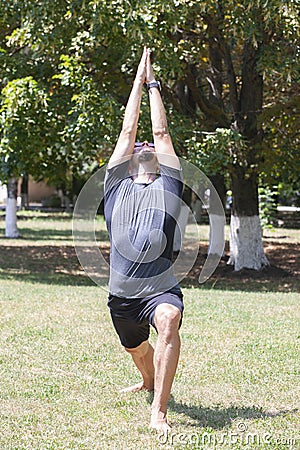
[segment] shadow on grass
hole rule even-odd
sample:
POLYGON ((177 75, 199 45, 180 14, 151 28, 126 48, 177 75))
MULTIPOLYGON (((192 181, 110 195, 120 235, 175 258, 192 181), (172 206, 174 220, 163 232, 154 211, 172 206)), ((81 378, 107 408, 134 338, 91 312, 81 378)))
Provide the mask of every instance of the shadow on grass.
MULTIPOLYGON (((83 285, 90 286, 94 284, 83 271, 77 257, 73 243, 66 242, 61 244, 60 239, 72 241, 71 231, 68 238, 65 230, 40 230, 36 232, 29 230, 33 235, 24 239, 14 240, 11 245, 7 240, 2 243, 0 237, 0 278, 61 285, 83 285), (42 241, 50 238, 51 233, 54 241, 59 241, 54 245, 42 241)), ((217 269, 210 279, 201 286, 198 282, 198 278, 205 259, 200 253, 194 266, 180 283, 182 288, 198 288, 228 291, 263 292, 300 292, 299 264, 297 262, 299 247, 285 249, 287 256, 283 257, 281 250, 273 255, 273 262, 280 263, 283 267, 273 266, 261 272, 245 270, 238 272, 234 272, 232 267, 226 264, 226 260, 222 259, 217 269)), ((109 265, 109 246, 106 231, 99 232, 98 241, 103 243, 102 254, 109 265)), ((101 284, 103 278, 103 285, 108 283, 103 270, 97 266, 98 279, 101 284)))
POLYGON ((270 266, 259 271, 248 269, 244 269, 240 271, 234 271, 234 267, 227 264, 228 257, 223 257, 215 271, 209 279, 203 284, 199 285, 198 280, 206 255, 202 255, 199 251, 198 257, 193 267, 181 283, 181 287, 187 288, 194 287, 200 287, 207 289, 234 291, 257 292, 299 292, 300 288, 299 263, 298 263, 300 247, 296 246, 291 247, 287 246, 284 252, 278 249, 271 255, 270 262, 270 266))
POLYGON ((19 233, 20 231, 20 235, 18 239, 19 240, 30 240, 28 241, 35 240, 71 240, 73 239, 71 230, 64 230, 46 229, 42 229, 36 230, 29 228, 20 228, 19 233))
MULTIPOLYGON (((33 283, 38 283, 62 285, 74 285, 95 286, 95 284, 83 270, 78 260, 74 247, 70 245, 25 245, 0 245, 0 279, 8 280, 23 281, 33 283)), ((97 283, 100 287, 107 285, 107 272, 102 272, 100 267, 97 279, 97 283)), ((109 250, 105 248, 106 257, 109 258, 109 250)))
MULTIPOLYGON (((62 273, 17 273, 7 272, 0 270, 0 280, 8 280, 22 282, 33 283, 37 283, 50 285, 73 286, 96 286, 94 282, 85 274, 80 274, 74 275, 62 273)), ((103 285, 104 288, 104 282, 103 285)))
POLYGON ((196 421, 196 427, 209 428, 218 430, 232 426, 232 421, 240 419, 241 421, 251 419, 264 419, 298 413, 298 409, 290 410, 284 410, 276 412, 267 412, 262 410, 264 409, 257 407, 237 407, 233 406, 228 408, 214 407, 209 408, 207 407, 201 407, 191 406, 181 403, 177 403, 171 398, 169 408, 176 413, 182 414, 196 421))
POLYGON ((183 288, 200 288, 210 290, 230 291, 235 292, 239 291, 246 292, 285 292, 283 293, 291 292, 300 293, 300 279, 295 276, 291 275, 287 277, 279 277, 275 279, 267 276, 264 278, 257 279, 257 278, 245 275, 233 276, 225 276, 219 277, 214 275, 203 284, 200 285, 195 279, 188 277, 182 281, 181 286, 183 288))
MULTIPOLYGON (((52 241, 50 240, 58 241, 62 240, 63 241, 69 241, 73 242, 72 230, 64 230, 46 229, 42 229, 36 230, 29 228, 19 228, 20 236, 17 240, 21 242, 23 241, 45 241, 43 240, 52 241)), ((104 241, 108 240, 108 235, 107 231, 103 230, 98 230, 100 231, 96 231, 96 236, 98 241, 104 241)), ((81 232, 81 239, 91 239, 91 233, 85 233, 81 232)), ((0 241, 6 239, 4 236, 0 236, 0 241)))
MULTIPOLYGON (((268 412, 259 407, 240 407, 232 406, 227 408, 223 408, 218 406, 212 407, 208 407, 188 405, 181 402, 176 402, 173 396, 171 395, 168 406, 169 410, 186 417, 186 425, 191 426, 190 418, 196 422, 193 426, 203 428, 210 428, 215 430, 219 430, 231 426, 233 421, 241 420, 260 419, 265 419, 274 417, 285 416, 291 414, 297 414, 300 409, 287 410, 283 410, 276 412, 268 412)), ((151 404, 153 400, 153 392, 150 392, 147 399, 147 403, 151 404)))

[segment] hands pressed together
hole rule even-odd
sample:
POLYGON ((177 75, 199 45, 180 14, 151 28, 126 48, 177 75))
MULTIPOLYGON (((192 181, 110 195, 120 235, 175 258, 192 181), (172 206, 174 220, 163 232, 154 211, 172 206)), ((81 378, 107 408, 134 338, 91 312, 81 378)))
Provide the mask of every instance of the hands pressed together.
POLYGON ((150 56, 151 52, 148 48, 144 47, 144 50, 137 70, 136 79, 137 79, 143 83, 149 83, 156 80, 155 79, 153 68, 151 63, 150 56))

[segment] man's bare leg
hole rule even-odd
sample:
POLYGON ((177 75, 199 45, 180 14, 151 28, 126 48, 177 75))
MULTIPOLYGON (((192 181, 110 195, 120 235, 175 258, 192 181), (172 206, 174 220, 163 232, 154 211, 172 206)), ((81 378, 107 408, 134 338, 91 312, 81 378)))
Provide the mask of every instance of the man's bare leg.
POLYGON ((151 409, 151 416, 150 427, 159 431, 163 431, 167 432, 170 428, 167 422, 167 407, 172 385, 177 367, 180 350, 180 339, 178 330, 181 317, 181 313, 175 306, 167 304, 161 304, 156 308, 155 317, 155 323, 158 333, 158 338, 154 354, 154 366, 155 370, 154 389, 154 397, 151 409))
POLYGON ((142 390, 147 390, 152 391, 154 388, 154 369, 153 360, 154 350, 148 341, 143 341, 138 347, 134 348, 124 348, 129 353, 130 353, 136 366, 140 372, 142 376, 142 382, 124 389, 123 388, 122 392, 136 392, 142 390))

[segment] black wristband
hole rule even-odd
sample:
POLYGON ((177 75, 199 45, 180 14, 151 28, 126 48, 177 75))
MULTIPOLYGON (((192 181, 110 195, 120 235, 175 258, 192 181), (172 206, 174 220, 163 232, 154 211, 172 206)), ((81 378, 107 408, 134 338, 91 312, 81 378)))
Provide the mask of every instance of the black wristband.
POLYGON ((161 90, 161 86, 160 82, 155 80, 156 81, 149 82, 151 83, 146 83, 146 86, 148 92, 151 88, 157 88, 160 92, 161 90))

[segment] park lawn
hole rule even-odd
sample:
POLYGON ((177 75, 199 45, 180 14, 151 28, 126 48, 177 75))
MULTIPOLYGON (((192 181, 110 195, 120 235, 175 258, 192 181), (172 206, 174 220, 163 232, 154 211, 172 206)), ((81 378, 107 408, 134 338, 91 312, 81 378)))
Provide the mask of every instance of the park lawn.
MULTIPOLYGON (((167 437, 151 432, 148 428, 151 393, 125 394, 118 392, 121 388, 137 381, 138 375, 128 355, 121 348, 111 323, 106 303, 107 293, 105 289, 94 285, 75 265, 76 261, 68 250, 72 245, 70 222, 64 218, 53 220, 42 216, 21 222, 22 240, 11 241, 1 238, 0 301, 1 320, 0 367, 0 446, 1 450, 76 449, 158 449, 163 448, 275 449, 300 448, 299 377, 300 373, 299 358, 300 339, 299 320, 299 292, 266 292, 198 287, 184 288, 185 312, 181 331, 182 349, 169 407, 169 419, 173 430, 167 437), (18 258, 13 257, 18 248, 18 258)), ((154 344, 156 337, 153 331, 150 338, 154 344)))

